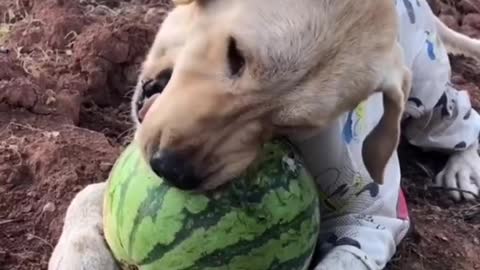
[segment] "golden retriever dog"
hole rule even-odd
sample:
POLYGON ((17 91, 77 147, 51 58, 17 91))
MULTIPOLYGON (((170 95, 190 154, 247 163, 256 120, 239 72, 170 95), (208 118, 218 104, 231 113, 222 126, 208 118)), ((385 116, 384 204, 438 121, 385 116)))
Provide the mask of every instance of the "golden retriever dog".
MULTIPOLYGON (((184 190, 203 191, 218 188, 242 173, 255 159, 262 144, 276 136, 307 138, 376 93, 382 93, 384 110, 383 117, 366 139, 362 151, 364 163, 371 177, 379 184, 383 183, 385 166, 397 147, 400 133, 400 123, 411 85, 411 73, 404 63, 402 50, 397 39, 398 25, 394 0, 212 0, 178 1, 178 5, 166 18, 144 62, 132 102, 132 115, 136 123, 135 139, 142 148, 144 158, 151 166, 152 170, 174 186, 184 190)), ((105 182, 88 186, 74 198, 68 209, 62 234, 49 262, 49 270, 103 270, 118 269, 102 238, 102 198, 105 182)), ((478 42, 452 31, 437 19, 437 27, 444 44, 454 51, 479 57, 478 42)))
POLYGON ((134 100, 141 100, 137 95, 147 95, 146 104, 133 104, 134 108, 141 111, 141 121, 135 138, 141 145, 146 159, 154 171, 179 188, 195 190, 214 189, 240 174, 255 159, 261 145, 274 136, 306 136, 320 129, 344 112, 352 109, 375 92, 383 92, 385 109, 384 117, 365 142, 364 159, 369 172, 374 180, 382 184, 384 167, 397 145, 400 132, 400 122, 406 97, 410 88, 411 72, 404 66, 402 51, 397 41, 397 23, 394 4, 391 0, 365 1, 360 5, 355 1, 261 1, 245 0, 241 1, 198 1, 178 7, 171 13, 158 34, 143 66, 139 87, 144 91, 137 91, 134 100))

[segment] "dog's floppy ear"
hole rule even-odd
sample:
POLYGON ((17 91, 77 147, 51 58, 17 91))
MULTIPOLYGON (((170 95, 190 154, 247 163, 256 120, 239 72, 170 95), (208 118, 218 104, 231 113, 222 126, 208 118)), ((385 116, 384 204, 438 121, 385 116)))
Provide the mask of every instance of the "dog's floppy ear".
POLYGON ((409 70, 405 68, 401 68, 404 72, 399 72, 385 81, 379 91, 383 93, 383 97, 384 113, 378 124, 366 138, 363 144, 362 150, 362 154, 365 165, 370 175, 377 184, 384 184, 384 173, 386 165, 397 147, 400 139, 400 126, 406 100, 408 98, 411 86, 411 74, 409 70))

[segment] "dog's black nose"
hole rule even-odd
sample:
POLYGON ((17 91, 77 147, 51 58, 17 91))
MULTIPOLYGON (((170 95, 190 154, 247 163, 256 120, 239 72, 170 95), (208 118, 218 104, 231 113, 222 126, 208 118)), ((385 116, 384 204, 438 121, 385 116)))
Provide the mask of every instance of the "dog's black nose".
POLYGON ((194 169, 190 162, 180 155, 172 151, 166 150, 155 152, 150 161, 150 165, 152 169, 158 176, 162 177, 165 181, 178 188, 184 190, 192 190, 199 187, 201 181, 195 176, 194 169))

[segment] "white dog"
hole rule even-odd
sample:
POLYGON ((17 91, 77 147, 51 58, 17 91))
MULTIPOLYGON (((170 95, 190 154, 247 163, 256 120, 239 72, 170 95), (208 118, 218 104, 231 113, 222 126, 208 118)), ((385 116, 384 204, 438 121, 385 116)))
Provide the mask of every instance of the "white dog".
MULTIPOLYGON (((406 127, 405 134, 412 144, 429 149, 449 151, 452 155, 444 170, 437 175, 436 182, 446 187, 468 192, 449 191, 455 199, 474 199, 480 188, 480 158, 477 153, 480 117, 471 107, 467 93, 454 89, 450 83, 450 66, 444 44, 452 51, 479 58, 480 42, 452 31, 436 18, 425 0, 399 0, 395 2, 397 15, 391 0, 331 0, 276 0, 254 1, 199 0, 195 3, 173 9, 160 30, 144 65, 133 100, 132 113, 138 125, 136 138, 143 146, 145 156, 155 172, 165 177, 175 186, 185 189, 209 189, 224 183, 246 167, 253 160, 260 145, 274 134, 287 135, 298 145, 311 172, 317 180, 321 197, 322 225, 318 248, 320 260, 314 263, 314 269, 382 269, 394 254, 397 245, 404 237, 410 225, 406 204, 400 188, 400 170, 396 151, 400 116, 403 112, 406 127)), ((100 183, 88 187, 77 195, 68 209, 62 234, 49 262, 49 270, 118 269, 102 238, 102 195, 106 184, 100 183)))

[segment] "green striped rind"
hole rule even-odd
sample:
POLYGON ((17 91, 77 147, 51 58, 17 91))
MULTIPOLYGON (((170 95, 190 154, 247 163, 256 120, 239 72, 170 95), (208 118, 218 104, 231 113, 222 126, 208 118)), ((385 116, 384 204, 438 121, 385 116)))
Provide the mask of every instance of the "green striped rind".
POLYGON ((263 158, 242 177, 221 193, 205 195, 187 193, 168 186, 154 174, 142 159, 139 150, 131 144, 120 157, 112 170, 109 180, 109 188, 105 197, 104 222, 106 239, 116 258, 125 263, 140 266, 142 270, 225 269, 241 270, 286 269, 291 270, 302 269, 312 254, 318 234, 319 222, 318 197, 312 180, 305 172, 300 162, 288 156, 291 149, 282 144, 267 144, 264 149, 263 158))

